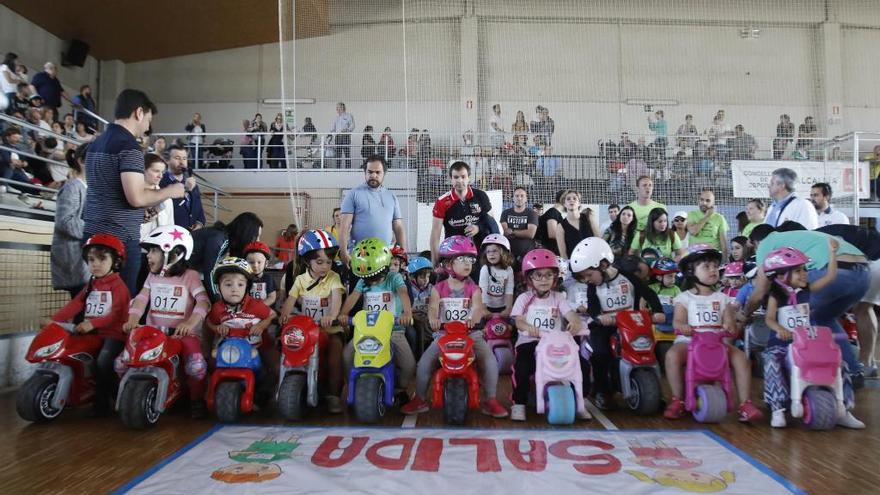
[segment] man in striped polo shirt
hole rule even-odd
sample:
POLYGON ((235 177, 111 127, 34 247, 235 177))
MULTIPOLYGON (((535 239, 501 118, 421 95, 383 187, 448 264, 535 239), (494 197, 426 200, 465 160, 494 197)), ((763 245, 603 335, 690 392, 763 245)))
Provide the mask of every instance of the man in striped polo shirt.
POLYGON ((173 184, 159 190, 147 189, 144 177, 144 155, 137 141, 149 130, 156 107, 143 92, 132 89, 124 89, 117 97, 114 114, 115 122, 107 126, 104 132, 90 144, 86 159, 86 173, 88 188, 83 214, 84 224, 83 242, 96 233, 108 233, 116 236, 125 244, 126 260, 119 274, 133 295, 137 292, 136 284, 140 263, 140 249, 139 244, 140 226, 144 219, 144 208, 155 206, 170 198, 184 198, 185 191, 182 183, 173 184))

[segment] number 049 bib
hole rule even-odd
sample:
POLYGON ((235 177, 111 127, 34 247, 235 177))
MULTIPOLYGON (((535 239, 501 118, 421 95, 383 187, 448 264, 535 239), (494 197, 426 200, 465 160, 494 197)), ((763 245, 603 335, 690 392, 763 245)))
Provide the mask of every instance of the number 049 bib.
POLYGON ((558 308, 546 306, 539 306, 534 304, 529 306, 526 318, 528 323, 537 328, 539 332, 562 331, 562 324, 558 308))

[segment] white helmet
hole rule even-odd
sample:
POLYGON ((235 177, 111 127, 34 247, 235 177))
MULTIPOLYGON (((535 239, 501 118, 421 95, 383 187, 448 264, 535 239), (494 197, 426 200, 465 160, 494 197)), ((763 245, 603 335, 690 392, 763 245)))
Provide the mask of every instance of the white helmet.
POLYGON ((509 252, 511 249, 509 240, 505 236, 498 234, 489 234, 484 238, 480 247, 484 247, 490 244, 495 244, 503 247, 509 252))
POLYGON ((592 237, 581 240, 572 251, 569 261, 571 273, 579 273, 587 269, 594 269, 599 267, 600 263, 604 260, 611 264, 614 260, 614 255, 612 250, 608 243, 603 239, 598 237, 592 237))
POLYGON ((193 250, 193 240, 189 231, 182 227, 176 225, 158 226, 147 236, 141 241, 141 246, 147 248, 156 246, 165 253, 167 261, 167 256, 175 247, 180 246, 184 247, 183 259, 189 260, 193 250))

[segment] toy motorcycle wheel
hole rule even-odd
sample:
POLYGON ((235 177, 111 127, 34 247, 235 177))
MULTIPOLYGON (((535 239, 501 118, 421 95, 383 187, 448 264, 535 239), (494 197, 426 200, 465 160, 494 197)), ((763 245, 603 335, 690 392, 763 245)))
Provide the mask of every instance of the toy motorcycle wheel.
POLYGON ((42 422, 52 420, 62 412, 62 408, 54 409, 51 404, 57 390, 57 380, 55 376, 37 373, 30 377, 18 391, 16 398, 16 408, 19 415, 23 420, 34 422, 42 422))
POLYGON ((283 417, 287 420, 292 421, 297 421, 303 418, 305 411, 307 385, 306 376, 300 373, 294 373, 285 376, 279 389, 278 404, 278 408, 283 417))
POLYGON ((444 387, 444 404, 443 409, 444 419, 447 424, 456 425, 462 425, 465 423, 468 410, 468 383, 464 378, 458 377, 454 377, 446 380, 444 387))
POLYGON ((630 409, 639 415, 652 415, 659 411, 661 400, 661 386, 655 374, 649 369, 635 369, 630 376, 631 396, 627 399, 627 403, 630 409))
POLYGON ((217 418, 220 422, 234 423, 239 420, 240 415, 241 383, 233 381, 226 381, 218 384, 216 388, 215 397, 215 406, 217 418))
POLYGON ((556 425, 568 425, 573 424, 575 419, 576 405, 574 391, 570 385, 566 384, 554 384, 547 387, 547 396, 548 406, 547 417, 548 423, 556 425))
POLYGON ((124 425, 133 429, 144 429, 156 424, 161 414, 157 409, 156 403, 157 393, 157 384, 151 380, 132 380, 124 387, 120 401, 120 417, 124 425))
POLYGON ((727 414, 727 401, 725 393, 719 385, 703 385, 697 386, 696 394, 697 398, 697 404, 696 408, 693 412, 694 419, 702 423, 716 423, 721 421, 727 414))
POLYGON ((494 347, 493 351, 498 365, 499 375, 508 375, 512 374, 513 358, 513 351, 508 347, 504 346, 494 347))
POLYGON ((805 427, 812 430, 827 430, 833 428, 837 422, 837 401, 833 393, 828 390, 814 387, 810 387, 804 392, 803 399, 803 422, 805 427))
POLYGON ((356 386, 354 407, 356 418, 361 422, 370 424, 378 422, 384 415, 385 411, 384 396, 384 389, 385 385, 382 377, 375 375, 363 375, 358 378, 356 386))

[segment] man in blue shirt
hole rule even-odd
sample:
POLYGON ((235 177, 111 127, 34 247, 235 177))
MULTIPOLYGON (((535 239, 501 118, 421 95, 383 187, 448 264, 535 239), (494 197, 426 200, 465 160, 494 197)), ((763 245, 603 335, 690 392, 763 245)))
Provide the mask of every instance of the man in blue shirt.
POLYGON ((80 87, 80 94, 74 96, 72 102, 75 107, 74 111, 76 122, 84 124, 87 132, 93 134, 97 131, 98 121, 96 118, 81 110, 85 110, 94 114, 96 111, 96 104, 91 95, 91 88, 88 84, 80 87))
POLYGON ((186 191, 184 198, 173 202, 174 208, 174 223, 193 231, 205 226, 206 220, 199 189, 193 177, 186 178, 188 166, 187 157, 187 150, 181 146, 176 144, 168 147, 168 169, 160 182, 160 189, 172 184, 183 183, 186 191))
POLYGON ((351 168, 351 151, 350 147, 351 141, 351 132, 353 132, 355 127, 355 122, 353 116, 346 111, 345 103, 339 102, 336 107, 337 114, 330 129, 335 145, 336 158, 340 167, 351 168), (344 154, 346 158, 342 159, 344 154))
POLYGON ((44 66, 44 70, 34 75, 31 82, 37 92, 44 100, 44 106, 55 108, 55 114, 58 115, 58 109, 61 105, 61 97, 69 101, 68 96, 57 77, 57 67, 51 62, 47 62, 44 66))

